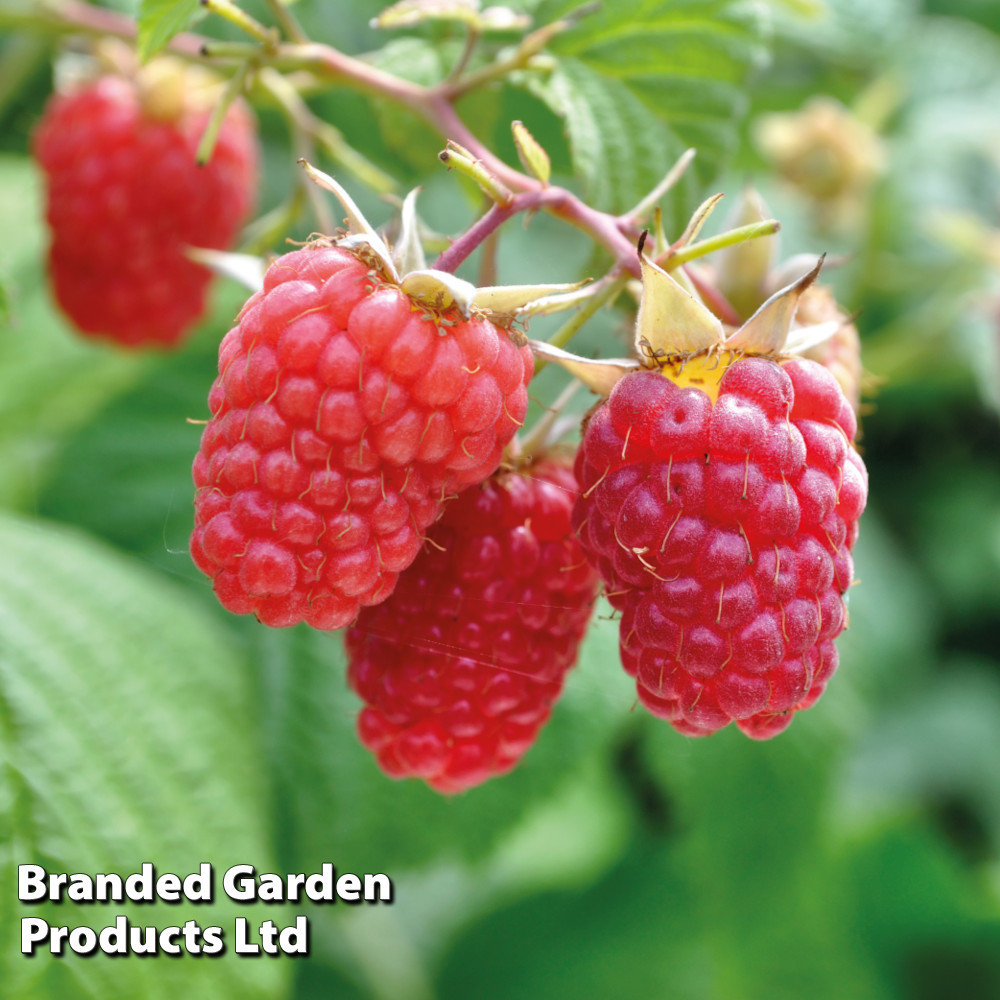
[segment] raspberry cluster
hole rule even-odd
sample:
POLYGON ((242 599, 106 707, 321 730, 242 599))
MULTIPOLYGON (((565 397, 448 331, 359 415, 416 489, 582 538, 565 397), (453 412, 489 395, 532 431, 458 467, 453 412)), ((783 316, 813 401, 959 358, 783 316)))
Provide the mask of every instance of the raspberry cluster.
POLYGON ((361 740, 390 777, 420 777, 441 793, 455 793, 512 769, 535 740, 561 690, 566 672, 573 664, 596 597, 597 575, 586 563, 569 521, 577 487, 571 469, 562 462, 547 461, 527 469, 500 474, 454 500, 429 535, 430 543, 400 580, 392 596, 378 607, 364 609, 346 635, 350 684, 366 704, 357 721, 361 740))
POLYGON ((195 152, 211 110, 178 107, 176 115, 162 119, 145 111, 136 83, 123 76, 105 75, 74 92, 53 96, 34 135, 34 154, 47 178, 47 220, 50 228, 49 273, 57 302, 78 329, 88 335, 106 335, 122 345, 173 344, 203 315, 210 272, 183 255, 185 246, 228 249, 251 209, 255 192, 257 155, 254 120, 242 103, 233 104, 224 119, 211 160, 204 167, 195 163, 195 152))
POLYGON ((322 241, 278 258, 266 272, 263 289, 251 297, 220 347, 219 374, 208 397, 211 414, 193 467, 196 515, 190 550, 196 563, 212 580, 221 604, 237 614, 253 613, 265 624, 285 627, 302 621, 322 630, 350 624, 360 608, 384 601, 419 551, 426 531, 451 495, 490 476, 524 417, 533 362, 530 350, 484 317, 463 318, 456 308, 434 313, 417 304, 354 253, 322 241))
POLYGON ((734 721, 745 734, 763 740, 787 727, 794 712, 814 704, 838 664, 833 640, 846 625, 843 596, 854 577, 851 553, 867 494, 867 475, 853 444, 856 417, 832 375, 813 361, 746 357, 726 367, 714 399, 700 387, 681 388, 664 373, 648 369, 624 376, 589 420, 575 467, 583 493, 573 513, 582 544, 607 584, 609 601, 622 612, 620 629, 622 665, 635 679, 642 704, 686 735, 706 735, 734 721))

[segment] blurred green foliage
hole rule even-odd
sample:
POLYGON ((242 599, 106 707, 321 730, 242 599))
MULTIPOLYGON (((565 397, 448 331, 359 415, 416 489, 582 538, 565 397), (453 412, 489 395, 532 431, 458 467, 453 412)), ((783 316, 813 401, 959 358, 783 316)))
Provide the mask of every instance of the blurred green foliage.
MULTIPOLYGON (((754 181, 783 225, 782 254, 827 250, 849 258, 829 279, 858 319, 876 392, 869 394, 861 441, 872 479, 839 674, 819 704, 776 741, 758 746, 732 732, 692 743, 634 706, 634 689, 617 664, 616 627, 602 608, 550 726, 515 773, 453 800, 384 778, 352 736, 357 701, 346 689, 340 639, 301 628, 277 633, 224 613, 186 555, 191 499, 190 468, 219 341, 240 302, 240 290, 219 286, 212 315, 178 354, 126 355, 76 337, 46 298, 39 184, 25 152, 49 87, 50 44, 22 33, 0 40, 0 64, 17 87, 0 87, 0 244, 0 830, 0 980, 5 998, 169 996, 394 998, 669 997, 681 1000, 938 1000, 1000 997, 1000 432, 998 417, 999 264, 953 236, 956 217, 983 234, 1000 228, 1000 21, 995 3, 867 0, 763 4, 611 1, 553 44, 554 71, 543 80, 517 76, 463 100, 459 108, 490 147, 515 163, 508 122, 519 117, 550 152, 557 177, 607 209, 632 205, 688 143, 699 146, 698 166, 665 207, 672 226, 706 194, 754 181), (310 959, 255 962, 24 960, 18 956, 14 866, 31 860, 61 871, 134 870, 145 860, 182 872, 202 861, 254 863, 260 870, 313 871, 321 863, 391 874, 397 899, 391 908, 314 907, 310 959), (814 94, 829 94, 873 119, 885 145, 886 167, 849 226, 824 227, 805 196, 780 181, 754 138, 763 113, 797 110, 814 94)), ((456 232, 481 209, 477 196, 436 164, 441 140, 400 110, 338 88, 309 103, 404 188, 422 183, 421 213, 435 230, 456 232)), ((379 34, 368 25, 380 5, 301 0, 293 7, 308 33, 421 81, 442 77, 461 48, 461 34, 439 24, 379 34)), ((499 246, 501 280, 572 279, 599 263, 585 239, 548 217, 506 227, 499 246)), ((294 168, 281 119, 265 110, 265 209, 284 197, 294 168)), ((609 311, 580 334, 580 349, 613 354, 630 318, 609 311)), ((526 4, 540 24, 574 5, 545 0, 526 4)), ((532 385, 539 400, 552 399, 563 379, 550 369, 532 385)), ((391 209, 355 185, 351 190, 379 222, 391 209)), ((210 19, 198 26, 233 38, 210 19)))

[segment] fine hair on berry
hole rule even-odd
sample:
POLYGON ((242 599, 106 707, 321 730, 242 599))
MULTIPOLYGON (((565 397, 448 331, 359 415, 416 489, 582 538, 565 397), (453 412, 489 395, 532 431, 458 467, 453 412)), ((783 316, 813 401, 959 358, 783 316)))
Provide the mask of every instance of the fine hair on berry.
POLYGON ((660 370, 641 370, 623 377, 589 419, 576 466, 583 493, 573 514, 585 550, 604 579, 612 605, 621 612, 620 647, 624 669, 635 678, 641 704, 687 735, 707 735, 731 723, 758 740, 775 735, 820 696, 839 662, 833 640, 847 624, 844 596, 853 579, 852 551, 867 493, 867 473, 852 442, 856 429, 855 414, 832 375, 813 361, 742 357, 727 365, 720 359, 716 399, 695 384, 682 387, 660 370))

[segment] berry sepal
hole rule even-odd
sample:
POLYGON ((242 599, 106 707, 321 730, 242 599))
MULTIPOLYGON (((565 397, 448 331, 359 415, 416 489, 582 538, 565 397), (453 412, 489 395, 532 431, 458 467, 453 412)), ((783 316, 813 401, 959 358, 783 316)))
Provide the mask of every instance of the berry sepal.
MULTIPOLYGON (((348 234, 333 243, 356 252, 363 247, 373 258, 372 263, 380 269, 388 280, 397 285, 410 297, 435 310, 457 308, 466 319, 475 312, 484 313, 499 322, 542 311, 552 311, 562 304, 561 296, 576 292, 589 283, 589 279, 580 282, 537 285, 492 286, 479 287, 446 271, 426 267, 423 251, 419 244, 414 191, 404 201, 400 239, 393 251, 370 224, 348 193, 336 180, 304 161, 300 162, 310 179, 337 198, 347 215, 348 234)), ((571 308, 578 301, 570 295, 563 308, 571 308)))
POLYGON ((700 374, 690 374, 684 382, 699 385, 713 398, 724 368, 736 357, 763 356, 776 359, 800 353, 828 339, 839 328, 837 323, 827 322, 793 330, 793 321, 800 296, 813 284, 825 259, 820 256, 809 270, 767 299, 741 327, 728 333, 722 322, 699 298, 643 252, 643 243, 640 239, 639 252, 642 274, 642 286, 633 347, 638 359, 587 359, 542 342, 528 341, 537 357, 558 363, 598 394, 606 397, 620 378, 641 366, 650 369, 672 368, 678 377, 689 364, 694 372, 717 371, 719 377, 706 379, 700 374), (722 355, 729 357, 726 365, 719 362, 722 355))

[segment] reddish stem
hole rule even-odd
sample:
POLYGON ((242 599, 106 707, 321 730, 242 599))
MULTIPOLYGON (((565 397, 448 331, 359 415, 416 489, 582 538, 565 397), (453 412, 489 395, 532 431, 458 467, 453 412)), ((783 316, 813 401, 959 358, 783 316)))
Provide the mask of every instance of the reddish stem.
POLYGON ((743 320, 728 300, 719 290, 703 279, 696 269, 687 267, 685 271, 708 308, 724 323, 731 326, 738 327, 742 326, 743 320))
POLYGON ((506 207, 495 205, 445 251, 439 257, 433 266, 437 269, 452 272, 492 233, 503 223, 515 215, 525 211, 535 211, 543 208, 588 233, 612 252, 618 265, 638 277, 641 272, 634 244, 618 227, 618 220, 611 215, 589 208, 570 192, 560 187, 547 187, 517 194, 506 207))
POLYGON ((521 210, 518 206, 518 198, 523 196, 516 196, 508 206, 504 207, 495 204, 472 226, 443 252, 432 265, 434 269, 453 273, 469 255, 503 223, 521 210))
MULTIPOLYGON (((629 220, 593 209, 564 187, 545 187, 537 180, 508 165, 485 147, 460 118, 446 93, 406 81, 322 43, 282 43, 266 58, 276 66, 307 68, 325 78, 398 103, 426 121, 444 138, 455 140, 470 151, 495 176, 515 192, 514 213, 506 209, 502 218, 488 214, 441 256, 445 263, 455 267, 499 224, 516 212, 543 208, 587 233, 613 255, 619 266, 638 276, 639 266, 630 230, 635 227, 629 220)), ((53 23, 64 23, 93 33, 132 37, 137 33, 133 18, 75 0, 64 0, 53 17, 53 23)), ((187 55, 197 56, 209 39, 184 33, 173 38, 169 48, 187 55)))
POLYGON ((328 45, 310 42, 305 44, 287 43, 277 46, 276 61, 280 64, 285 63, 301 68, 309 68, 336 82, 351 84, 356 88, 372 95, 391 99, 418 114, 423 114, 426 103, 427 88, 407 81, 362 61, 346 55, 328 45))

